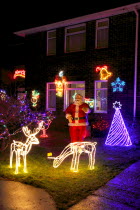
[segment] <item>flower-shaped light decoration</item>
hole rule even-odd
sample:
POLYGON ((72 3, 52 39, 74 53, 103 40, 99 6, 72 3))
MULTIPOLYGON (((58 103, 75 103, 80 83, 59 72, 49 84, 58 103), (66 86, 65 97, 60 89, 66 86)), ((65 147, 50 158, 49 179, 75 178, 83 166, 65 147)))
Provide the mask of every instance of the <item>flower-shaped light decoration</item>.
POLYGON ((125 85, 125 82, 120 80, 119 76, 116 80, 117 81, 112 82, 111 85, 113 88, 113 92, 123 92, 123 89, 125 85))

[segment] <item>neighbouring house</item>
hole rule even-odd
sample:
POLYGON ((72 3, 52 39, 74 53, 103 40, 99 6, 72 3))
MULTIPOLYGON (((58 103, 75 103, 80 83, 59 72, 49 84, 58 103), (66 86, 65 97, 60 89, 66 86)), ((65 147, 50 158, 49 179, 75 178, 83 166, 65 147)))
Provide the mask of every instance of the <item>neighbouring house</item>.
POLYGON ((79 93, 83 95, 86 101, 91 105, 92 113, 90 117, 91 120, 99 116, 106 120, 111 120, 114 113, 113 104, 116 100, 122 104, 122 111, 125 117, 132 120, 140 117, 140 52, 140 43, 139 39, 140 35, 140 20, 139 16, 140 12, 140 3, 135 3, 78 17, 41 26, 20 31, 15 32, 16 35, 25 37, 25 59, 26 77, 25 81, 28 92, 35 89, 41 92, 42 106, 47 110, 55 111, 59 114, 60 112, 65 110, 68 105, 73 101, 73 97, 75 93, 79 93), (56 89, 55 78, 62 70, 66 80, 63 85, 63 92, 62 97, 56 95, 56 89))

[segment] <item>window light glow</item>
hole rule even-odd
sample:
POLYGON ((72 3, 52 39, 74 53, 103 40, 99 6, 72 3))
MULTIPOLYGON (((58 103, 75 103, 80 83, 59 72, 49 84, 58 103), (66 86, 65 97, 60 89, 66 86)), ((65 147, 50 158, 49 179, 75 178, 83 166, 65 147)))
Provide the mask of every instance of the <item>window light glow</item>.
POLYGON ((100 66, 96 67, 96 72, 100 72, 100 80, 107 80, 111 75, 112 77, 112 73, 110 72, 108 72, 108 66, 98 67, 100 66))
POLYGON ((71 143, 66 146, 59 156, 55 157, 48 157, 48 159, 54 159, 53 163, 53 167, 56 168, 64 161, 64 159, 70 155, 73 155, 72 159, 71 166, 70 170, 74 172, 78 172, 79 160, 81 154, 83 153, 87 153, 89 158, 89 164, 88 166, 90 170, 92 170, 94 169, 95 159, 96 147, 97 142, 73 142, 75 143, 71 143))
POLYGON ((116 77, 116 81, 112 82, 111 85, 113 88, 113 92, 123 92, 123 89, 125 85, 125 82, 120 80, 119 76, 117 79, 116 77))
POLYGON ((116 111, 115 112, 111 125, 107 138, 105 142, 106 145, 115 146, 131 146, 132 144, 130 137, 127 130, 123 119, 120 111, 122 104, 121 106, 120 102, 115 101, 115 103, 113 103, 113 109, 114 107, 116 111))
POLYGON ((13 140, 13 143, 11 143, 10 150, 10 168, 12 168, 13 156, 14 152, 15 153, 16 159, 16 165, 15 174, 18 174, 18 169, 20 165, 20 160, 22 155, 23 159, 23 162, 24 166, 23 170, 26 174, 27 170, 27 166, 26 159, 27 159, 26 157, 28 153, 29 153, 31 149, 33 144, 39 144, 39 141, 37 137, 36 139, 36 135, 38 134, 42 127, 43 123, 43 121, 41 121, 38 125, 38 126, 36 129, 35 127, 32 133, 31 130, 29 130, 27 126, 23 126, 22 129, 22 130, 24 134, 27 138, 26 142, 25 143, 18 141, 13 140))
POLYGON ((15 80, 18 76, 19 77, 25 78, 25 70, 16 70, 13 77, 15 80))

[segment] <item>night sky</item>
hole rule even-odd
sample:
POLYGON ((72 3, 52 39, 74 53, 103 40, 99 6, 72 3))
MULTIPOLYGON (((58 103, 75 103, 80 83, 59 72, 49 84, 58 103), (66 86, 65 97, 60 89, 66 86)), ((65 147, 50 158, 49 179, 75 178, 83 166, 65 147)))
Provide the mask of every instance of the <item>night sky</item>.
POLYGON ((39 1, 31 3, 30 2, 26 3, 26 1, 19 1, 15 3, 13 2, 15 1, 6 2, 2 5, 0 5, 0 18, 1 30, 1 34, 9 34, 13 32, 30 28, 48 24, 49 23, 60 21, 75 17, 93 13, 95 12, 102 11, 113 8, 123 6, 129 4, 135 3, 140 1, 130 0, 120 0, 104 1, 100 0, 96 1, 92 0, 94 1, 89 0, 91 1, 77 2, 76 5, 75 4, 76 1, 63 1, 63 3, 62 4, 60 0, 56 2, 53 0, 51 4, 49 0, 44 2, 39 1), (78 6, 77 3, 79 4, 78 6))

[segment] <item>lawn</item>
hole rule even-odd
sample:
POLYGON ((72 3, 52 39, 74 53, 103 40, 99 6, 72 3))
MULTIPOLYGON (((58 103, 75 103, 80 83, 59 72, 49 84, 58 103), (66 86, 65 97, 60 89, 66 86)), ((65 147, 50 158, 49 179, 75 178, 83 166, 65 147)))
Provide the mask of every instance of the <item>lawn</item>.
POLYGON ((95 190, 107 183, 111 179, 121 172, 121 171, 140 158, 140 148, 134 146, 128 147, 112 147, 104 145, 104 139, 97 139, 97 146, 95 168, 94 170, 88 170, 88 158, 87 154, 82 154, 80 160, 79 167, 79 171, 76 173, 70 171, 71 160, 72 156, 67 157, 58 168, 53 168, 53 160, 47 159, 47 153, 52 152, 54 156, 58 155, 64 147, 64 145, 58 145, 47 147, 43 147, 39 145, 33 145, 32 149, 27 157, 27 165, 28 173, 23 173, 22 164, 19 170, 19 174, 14 174, 15 168, 9 168, 9 148, 5 151, 0 154, 0 160, 1 164, 0 173, 0 177, 6 178, 24 183, 45 189, 53 198, 56 203, 58 209, 66 209, 80 201, 82 199, 89 195, 95 190))

